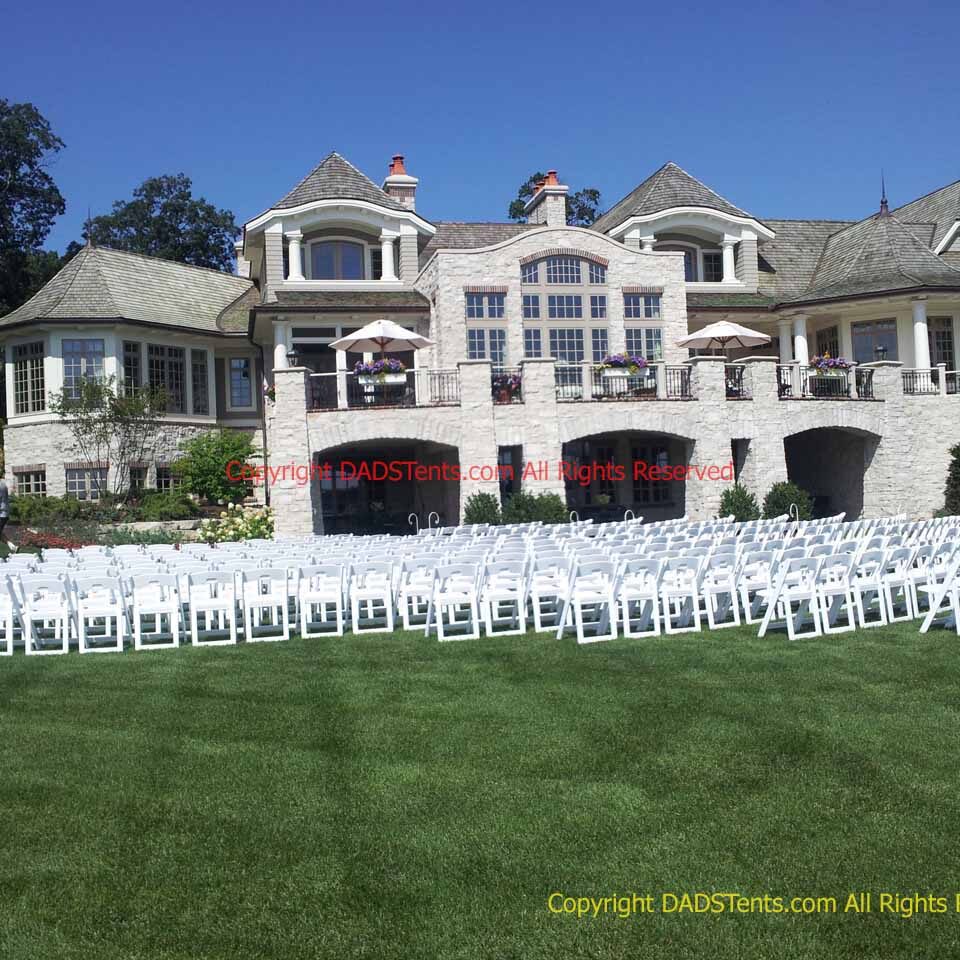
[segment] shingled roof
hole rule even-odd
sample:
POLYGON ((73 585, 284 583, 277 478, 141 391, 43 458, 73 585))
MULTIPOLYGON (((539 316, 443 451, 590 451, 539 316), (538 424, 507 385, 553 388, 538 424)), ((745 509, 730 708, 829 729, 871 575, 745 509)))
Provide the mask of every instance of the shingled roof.
POLYGON ((421 268, 427 263, 432 255, 439 249, 469 249, 490 246, 510 239, 526 231, 542 226, 538 224, 507 222, 442 222, 436 222, 436 232, 420 253, 419 262, 421 268))
POLYGON ((903 223, 921 223, 934 225, 930 245, 935 248, 955 222, 960 220, 960 179, 929 194, 901 206, 891 212, 903 223))
POLYGON ((365 175, 336 152, 330 152, 313 170, 279 201, 272 205, 271 209, 285 209, 321 200, 336 199, 364 200, 391 209, 404 211, 408 209, 378 187, 365 175))
POLYGON ((759 291, 778 301, 782 301, 797 296, 808 287, 830 236, 852 225, 853 221, 813 220, 775 220, 767 219, 763 222, 775 232, 775 237, 764 242, 759 248, 759 291))
POLYGON ((254 286, 251 280, 214 270, 102 247, 87 246, 80 251, 33 297, 0 320, 0 328, 36 321, 101 320, 120 320, 213 333, 238 332, 241 324, 228 311, 239 300, 253 297, 254 286), (220 323, 221 314, 231 317, 228 323, 220 323))
POLYGON ((751 214, 735 206, 673 162, 668 162, 604 214, 592 225, 592 229, 605 233, 613 229, 630 217, 654 214, 675 207, 689 206, 713 209, 735 216, 752 218, 751 214))
POLYGON ((915 289, 938 288, 960 290, 960 271, 937 256, 910 226, 885 210, 835 233, 828 238, 818 265, 807 288, 785 301, 791 303, 816 302, 915 289))

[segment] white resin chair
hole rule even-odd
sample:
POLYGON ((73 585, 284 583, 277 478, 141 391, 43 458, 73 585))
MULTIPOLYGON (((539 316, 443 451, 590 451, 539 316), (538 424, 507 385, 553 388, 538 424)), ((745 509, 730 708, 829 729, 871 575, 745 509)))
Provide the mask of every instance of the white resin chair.
POLYGON ((638 638, 661 635, 660 596, 661 562, 654 559, 632 558, 623 564, 618 583, 617 593, 620 609, 620 619, 625 637, 638 638))
POLYGON ((522 559, 487 564, 482 572, 478 598, 486 635, 522 635, 526 630, 527 587, 526 582, 526 562, 522 559))
POLYGON ((204 573, 193 573, 189 575, 187 597, 191 642, 195 646, 207 646, 237 644, 237 597, 234 572, 208 571, 204 573))
POLYGON ((262 569, 242 571, 242 596, 244 635, 247 642, 258 642, 287 640, 290 636, 290 604, 291 598, 289 573, 285 567, 271 567, 262 569))
POLYGON ((393 563, 384 561, 360 561, 353 564, 350 574, 349 585, 352 630, 355 634, 385 632, 393 632, 394 625, 393 563))
POLYGON ((476 563, 456 563, 437 568, 425 626, 425 634, 429 635, 432 629, 436 629, 438 641, 480 638, 480 621, 476 563))
POLYGON ((22 577, 24 634, 25 653, 29 655, 55 655, 68 653, 70 641, 74 632, 73 610, 68 588, 60 577, 37 574, 22 577))
POLYGON ((577 564, 571 586, 569 599, 557 630, 557 639, 561 637, 567 627, 571 625, 575 627, 578 645, 612 639, 617 637, 616 568, 611 560, 588 560, 577 564))
POLYGON ((121 581, 115 576, 84 576, 73 579, 73 599, 77 624, 79 649, 80 653, 105 652, 122 652, 128 631, 127 610, 121 581))
POLYGON ((344 600, 346 588, 344 568, 342 564, 322 564, 301 567, 297 590, 300 632, 301 637, 308 638, 333 635, 340 636, 344 635, 345 607, 344 600))
POLYGON ((165 649, 178 648, 180 641, 182 608, 179 577, 175 574, 153 573, 134 574, 131 580, 130 605, 135 650, 165 649))
POLYGON ((854 557, 849 554, 837 554, 831 556, 823 557, 817 584, 817 597, 819 605, 823 634, 831 634, 852 631, 856 628, 856 613, 857 609, 851 579, 854 569, 854 557))

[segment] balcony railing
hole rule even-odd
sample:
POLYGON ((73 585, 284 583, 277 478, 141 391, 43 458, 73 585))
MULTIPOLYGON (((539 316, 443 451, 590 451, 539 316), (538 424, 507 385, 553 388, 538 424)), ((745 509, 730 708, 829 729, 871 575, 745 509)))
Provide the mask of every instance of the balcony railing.
POLYGON ((522 370, 515 368, 510 369, 504 368, 495 368, 491 374, 491 390, 494 404, 503 405, 523 402, 522 389, 522 370))
POLYGON ((909 395, 936 395, 940 393, 939 380, 939 370, 933 369, 906 369, 901 371, 904 394, 909 395))
POLYGON ((854 367, 846 370, 836 370, 830 374, 821 373, 814 369, 793 364, 779 364, 777 368, 778 395, 780 399, 847 400, 855 399, 866 400, 875 400, 873 384, 874 369, 854 367))
POLYGON ((329 411, 339 409, 368 409, 439 406, 456 406, 460 404, 460 384, 458 370, 437 370, 419 369, 379 380, 352 373, 331 373, 313 374, 309 375, 308 406, 309 411, 329 411))
POLYGON ((747 400, 751 399, 748 381, 745 376, 745 365, 729 364, 725 366, 725 392, 727 400, 747 400))
POLYGON ((621 369, 599 369, 590 363, 577 364, 557 364, 555 371, 556 394, 558 402, 595 401, 649 401, 669 399, 676 400, 693 400, 691 370, 689 366, 668 366, 657 364, 646 367, 641 374, 632 375, 621 369))

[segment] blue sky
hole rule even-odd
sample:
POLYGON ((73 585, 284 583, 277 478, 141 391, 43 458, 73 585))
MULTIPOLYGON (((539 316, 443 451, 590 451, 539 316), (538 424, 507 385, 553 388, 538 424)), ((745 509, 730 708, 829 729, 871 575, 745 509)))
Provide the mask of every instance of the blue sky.
POLYGON ((35 102, 67 145, 51 170, 67 201, 68 211, 52 230, 47 246, 58 250, 78 236, 87 211, 104 212, 148 176, 183 171, 192 177, 196 192, 245 221, 283 194, 332 148, 339 151, 379 183, 394 151, 406 154, 408 171, 419 177, 418 210, 430 219, 501 219, 520 182, 535 169, 555 168, 570 187, 597 186, 607 207, 670 158, 757 217, 857 218, 878 205, 881 165, 893 206, 960 178, 960 73, 957 68, 960 3, 711 3, 449 3, 369 0, 365 4, 227 3, 65 3, 8 5, 3 14, 0 97, 35 102))

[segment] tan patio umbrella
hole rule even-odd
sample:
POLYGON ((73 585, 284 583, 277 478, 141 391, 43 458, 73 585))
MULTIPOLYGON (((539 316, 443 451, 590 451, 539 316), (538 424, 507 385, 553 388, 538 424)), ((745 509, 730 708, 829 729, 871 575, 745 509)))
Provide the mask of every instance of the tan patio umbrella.
POLYGON ((771 341, 771 337, 759 331, 753 330, 728 321, 720 321, 709 325, 694 333, 678 339, 677 345, 694 349, 716 349, 725 350, 731 347, 750 347, 768 345, 771 341))
POLYGON ((386 319, 379 319, 331 343, 331 347, 337 350, 359 352, 380 352, 381 358, 388 352, 396 352, 408 350, 414 350, 433 345, 432 341, 400 326, 394 322, 386 319))

